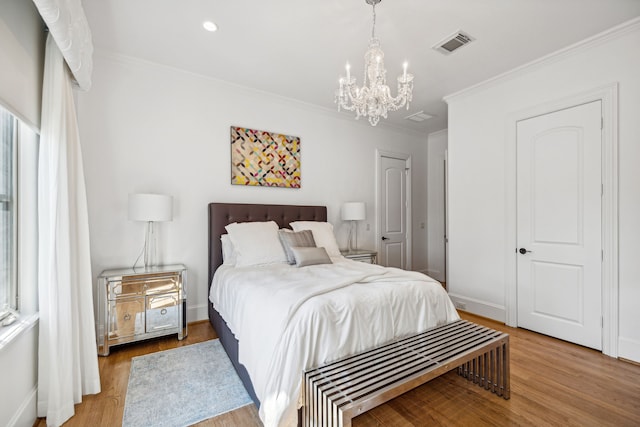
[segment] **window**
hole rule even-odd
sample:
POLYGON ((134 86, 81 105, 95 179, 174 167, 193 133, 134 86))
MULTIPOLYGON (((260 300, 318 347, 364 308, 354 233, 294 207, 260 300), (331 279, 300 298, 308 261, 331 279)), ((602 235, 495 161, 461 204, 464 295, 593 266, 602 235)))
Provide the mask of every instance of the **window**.
POLYGON ((16 140, 18 121, 8 112, 0 107, 0 318, 10 310, 18 310, 18 305, 16 248, 17 224, 16 182, 17 162, 16 140))
POLYGON ((4 326, 14 322, 18 317, 18 313, 30 315, 37 312, 37 180, 38 136, 31 128, 0 106, 0 349, 3 342, 4 326))

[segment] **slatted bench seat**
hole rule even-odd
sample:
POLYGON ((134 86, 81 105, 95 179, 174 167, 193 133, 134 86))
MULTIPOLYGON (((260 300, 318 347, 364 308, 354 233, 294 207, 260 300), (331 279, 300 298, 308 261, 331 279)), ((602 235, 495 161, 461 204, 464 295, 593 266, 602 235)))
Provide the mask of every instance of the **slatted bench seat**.
POLYGON ((510 398, 509 367, 509 335, 463 320, 432 328, 419 334, 392 342, 375 349, 341 359, 323 366, 306 371, 303 376, 303 390, 304 406, 302 416, 303 426, 328 426, 349 427, 353 418, 435 378, 458 367, 458 374, 505 399, 510 398))

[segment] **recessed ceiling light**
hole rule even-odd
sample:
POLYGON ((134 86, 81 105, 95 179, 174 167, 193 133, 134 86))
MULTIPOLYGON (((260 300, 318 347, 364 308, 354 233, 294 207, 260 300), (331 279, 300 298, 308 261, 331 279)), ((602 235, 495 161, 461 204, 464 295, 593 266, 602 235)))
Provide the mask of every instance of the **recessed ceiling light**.
POLYGON ((203 24, 204 29, 208 31, 213 32, 217 31, 218 27, 214 22, 210 21, 204 21, 203 24))

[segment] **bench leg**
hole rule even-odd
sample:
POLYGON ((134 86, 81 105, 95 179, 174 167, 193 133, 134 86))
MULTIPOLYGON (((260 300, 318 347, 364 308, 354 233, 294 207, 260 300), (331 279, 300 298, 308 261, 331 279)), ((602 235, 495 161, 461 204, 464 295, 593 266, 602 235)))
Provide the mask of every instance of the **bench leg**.
POLYGON ((457 373, 464 378, 497 395, 502 397, 507 400, 510 398, 510 366, 509 343, 507 339, 505 342, 458 367, 457 373))

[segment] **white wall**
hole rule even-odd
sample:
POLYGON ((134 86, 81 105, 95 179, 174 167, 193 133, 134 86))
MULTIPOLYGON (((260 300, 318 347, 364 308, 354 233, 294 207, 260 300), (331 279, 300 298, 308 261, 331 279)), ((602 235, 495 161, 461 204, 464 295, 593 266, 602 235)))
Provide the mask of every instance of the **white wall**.
POLYGON ((3 385, 0 390, 0 425, 10 427, 28 427, 33 425, 36 420, 37 365, 38 331, 38 327, 34 322, 30 322, 31 328, 22 331, 10 344, 0 350, 0 376, 3 385))
POLYGON ((428 261, 427 274, 440 281, 446 281, 445 254, 445 193, 444 164, 448 135, 446 129, 428 135, 427 158, 428 165, 427 182, 427 191, 428 195, 427 204, 427 241, 428 261))
POLYGON ((507 216, 506 195, 508 184, 505 172, 505 147, 510 115, 537 106, 569 97, 619 81, 619 336, 619 357, 640 361, 640 270, 638 240, 640 233, 640 169, 637 165, 640 160, 640 70, 640 21, 635 21, 623 29, 593 40, 567 52, 447 98, 449 105, 449 260, 448 285, 454 299, 467 303, 467 309, 483 315, 504 320, 505 288, 511 279, 505 273, 513 259, 513 249, 506 240, 506 224, 516 222, 507 216))
MULTIPOLYGON (((132 266, 143 245, 144 225, 127 220, 127 194, 137 192, 155 192, 174 195, 174 220, 160 225, 160 261, 164 263, 184 263, 189 270, 188 320, 207 318, 207 203, 212 202, 229 202, 328 205, 328 220, 336 227, 340 246, 346 246, 347 225, 340 222, 340 205, 347 201, 364 201, 367 205, 367 219, 359 227, 360 247, 374 247, 375 148, 412 154, 414 182, 426 182, 426 136, 405 133, 383 126, 371 127, 367 122, 279 97, 151 63, 98 52, 94 59, 93 87, 90 92, 78 95, 78 112, 88 195, 93 274, 95 278, 105 268, 132 266), (301 140, 302 189, 241 187, 230 185, 230 129, 232 125, 242 126, 299 136, 301 140)), ((423 187, 415 184, 413 194, 413 269, 426 270, 426 229, 420 229, 419 224, 426 221, 426 199, 423 187)))

